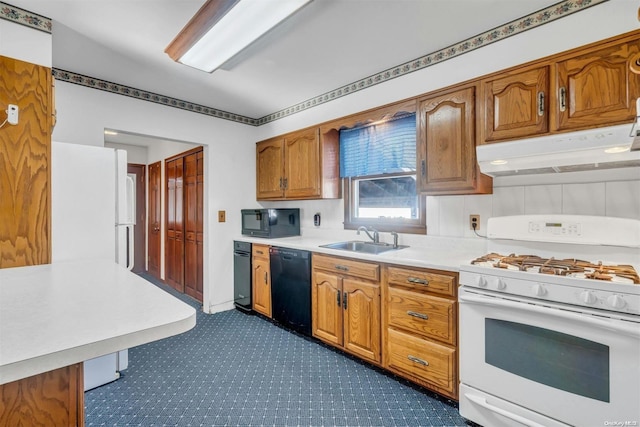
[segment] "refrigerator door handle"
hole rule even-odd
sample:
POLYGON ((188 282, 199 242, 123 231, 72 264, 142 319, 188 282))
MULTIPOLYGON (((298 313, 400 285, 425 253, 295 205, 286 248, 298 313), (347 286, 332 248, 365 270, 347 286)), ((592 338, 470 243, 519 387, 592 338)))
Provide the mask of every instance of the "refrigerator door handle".
POLYGON ((134 226, 135 225, 131 224, 126 226, 127 232, 127 244, 128 260, 128 264, 127 269, 131 272, 134 266, 134 226))

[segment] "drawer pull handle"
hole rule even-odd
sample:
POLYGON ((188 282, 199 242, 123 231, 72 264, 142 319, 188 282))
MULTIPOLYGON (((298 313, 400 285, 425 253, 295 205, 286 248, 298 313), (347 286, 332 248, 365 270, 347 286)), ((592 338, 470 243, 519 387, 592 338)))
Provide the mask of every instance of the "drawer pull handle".
POLYGON ((343 271, 349 271, 349 268, 347 266, 339 265, 335 265, 335 269, 343 271))
POLYGON ((429 366, 429 363, 426 361, 422 359, 415 357, 411 355, 408 355, 407 358, 412 362, 420 364, 424 366, 429 366))
POLYGON ((260 250, 256 250, 256 253, 262 255, 263 253, 264 252, 260 250))
POLYGON ((541 91, 541 92, 538 93, 538 116, 542 117, 544 115, 545 107, 545 93, 541 91))
POLYGON ((420 319, 427 320, 429 319, 428 315, 412 311, 407 311, 408 316, 412 316, 420 319))
POLYGON ((341 305, 341 293, 339 290, 337 293, 337 306, 340 307, 341 305))
POLYGON ((428 280, 412 277, 408 277, 407 280, 410 283, 420 284, 424 285, 428 285, 429 283, 429 281, 428 280))

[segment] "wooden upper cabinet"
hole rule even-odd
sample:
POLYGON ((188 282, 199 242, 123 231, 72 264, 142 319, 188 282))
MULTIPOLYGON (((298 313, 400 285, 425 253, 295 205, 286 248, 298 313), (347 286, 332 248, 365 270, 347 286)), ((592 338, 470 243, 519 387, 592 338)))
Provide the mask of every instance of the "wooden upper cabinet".
POLYGON ((285 161, 284 184, 285 193, 287 198, 300 198, 319 197, 321 188, 320 171, 321 166, 319 132, 317 128, 293 133, 285 137, 284 144, 284 157, 285 161))
POLYGON ((498 76, 482 81, 482 87, 484 96, 484 138, 482 139, 485 143, 534 135, 548 132, 548 118, 549 70, 548 65, 535 69, 498 76))
POLYGON ((256 150, 256 195, 258 200, 286 200, 336 198, 340 198, 339 183, 339 157, 338 153, 339 141, 334 132, 321 136, 318 128, 309 128, 257 143, 256 150))
POLYGON ((283 197, 284 191, 282 183, 283 177, 284 151, 283 145, 284 139, 279 137, 257 143, 256 150, 256 183, 257 199, 270 199, 283 197))
POLYGON ((465 88, 424 99, 419 103, 418 156, 417 168, 420 178, 420 191, 425 194, 459 194, 490 193, 492 188, 492 179, 479 173, 476 160, 475 149, 475 85, 465 88))
POLYGON ((556 126, 557 130, 570 130, 632 121, 635 117, 635 100, 640 94, 640 76, 631 72, 629 66, 632 60, 637 59, 640 51, 640 44, 636 36, 635 40, 624 42, 578 55, 556 63, 555 69, 555 87, 557 91, 557 117, 556 126))

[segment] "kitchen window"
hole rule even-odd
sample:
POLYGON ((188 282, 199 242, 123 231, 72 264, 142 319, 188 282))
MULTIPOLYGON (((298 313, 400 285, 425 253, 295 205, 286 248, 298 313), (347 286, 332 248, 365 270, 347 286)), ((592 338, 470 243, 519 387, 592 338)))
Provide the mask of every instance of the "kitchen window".
POLYGON ((395 231, 409 233, 424 233, 426 229, 424 198, 418 195, 416 183, 416 113, 400 113, 386 120, 375 122, 352 128, 340 130, 340 169, 343 180, 345 199, 345 229, 355 229, 362 225, 373 227, 380 231, 395 231))

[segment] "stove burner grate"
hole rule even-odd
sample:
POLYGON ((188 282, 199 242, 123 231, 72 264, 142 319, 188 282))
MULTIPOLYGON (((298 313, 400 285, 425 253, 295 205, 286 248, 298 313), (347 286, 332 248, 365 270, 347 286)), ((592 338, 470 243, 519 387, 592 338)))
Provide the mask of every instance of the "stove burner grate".
POLYGON ((587 261, 575 259, 566 259, 544 258, 533 255, 501 255, 494 252, 472 260, 471 264, 488 267, 555 275, 592 279, 606 281, 640 284, 640 278, 632 265, 606 265, 601 262, 594 263, 587 261))

